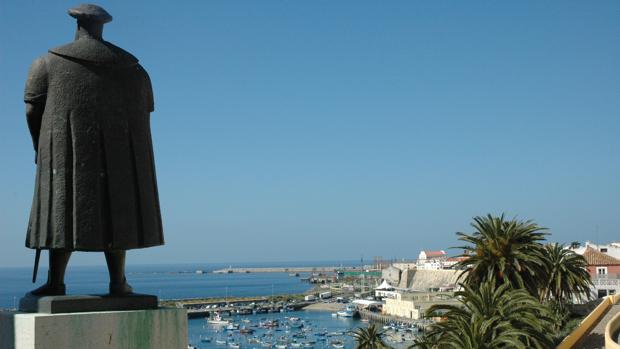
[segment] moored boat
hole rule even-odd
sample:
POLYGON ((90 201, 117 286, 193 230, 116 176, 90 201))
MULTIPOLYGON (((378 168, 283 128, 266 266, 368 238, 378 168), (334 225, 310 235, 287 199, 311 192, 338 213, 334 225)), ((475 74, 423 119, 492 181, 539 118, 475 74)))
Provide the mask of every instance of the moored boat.
POLYGON ((353 317, 355 314, 357 310, 356 310, 355 306, 351 305, 347 305, 345 309, 337 312, 337 316, 342 317, 353 317))
POLYGON ((230 324, 230 321, 222 318, 220 313, 219 312, 215 312, 213 318, 208 319, 207 321, 209 324, 222 325, 226 325, 230 324))
POLYGON ((331 346, 337 349, 341 349, 344 348, 344 342, 341 340, 335 340, 330 343, 331 346))

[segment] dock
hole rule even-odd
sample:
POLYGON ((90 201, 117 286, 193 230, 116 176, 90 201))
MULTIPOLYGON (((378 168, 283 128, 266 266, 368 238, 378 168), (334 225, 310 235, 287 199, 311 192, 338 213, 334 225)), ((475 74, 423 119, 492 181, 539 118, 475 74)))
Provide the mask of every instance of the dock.
POLYGON ((167 307, 183 308, 187 309, 189 318, 201 318, 208 317, 213 313, 217 312, 225 315, 248 315, 254 313, 266 313, 279 312, 286 309, 293 310, 299 310, 307 306, 312 303, 303 300, 304 294, 287 294, 285 295, 251 297, 204 298, 188 299, 172 299, 160 301, 160 306, 167 307))
POLYGON ((366 319, 372 321, 382 323, 402 323, 410 325, 414 325, 419 327, 419 320, 417 320, 389 315, 386 315, 365 310, 359 310, 359 314, 362 319, 366 319))
POLYGON ((263 302, 254 304, 246 303, 236 303, 233 305, 225 305, 221 304, 214 308, 206 308, 206 306, 192 305, 194 306, 184 306, 187 310, 188 318, 201 318, 210 317, 213 313, 217 313, 230 316, 233 315, 245 315, 265 313, 279 313, 285 310, 295 311, 300 310, 312 303, 308 302, 304 302, 285 304, 270 303, 265 301, 263 302))

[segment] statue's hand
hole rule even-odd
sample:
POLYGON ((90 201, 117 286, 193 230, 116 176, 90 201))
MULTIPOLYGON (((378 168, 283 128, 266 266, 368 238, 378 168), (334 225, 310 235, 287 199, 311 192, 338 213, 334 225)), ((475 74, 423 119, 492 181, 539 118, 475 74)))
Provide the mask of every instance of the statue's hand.
POLYGON ((40 130, 44 106, 38 103, 26 103, 26 114, 29 130, 31 134, 33 145, 35 152, 35 163, 37 163, 37 158, 40 130))

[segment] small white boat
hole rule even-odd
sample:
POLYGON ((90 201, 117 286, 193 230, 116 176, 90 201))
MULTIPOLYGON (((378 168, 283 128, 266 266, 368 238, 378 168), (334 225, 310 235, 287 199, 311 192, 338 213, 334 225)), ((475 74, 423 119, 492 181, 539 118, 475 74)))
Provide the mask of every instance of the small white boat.
POLYGON ((241 345, 238 343, 233 342, 229 342, 228 345, 230 348, 235 349, 240 349, 241 345))
POLYGON ((221 339, 217 339, 216 342, 216 344, 220 345, 224 345, 228 343, 226 341, 221 339))
POLYGON ((336 332, 331 332, 327 334, 328 337, 339 336, 345 335, 344 334, 344 332, 340 331, 334 331, 336 332))
POLYGON ((215 312, 213 318, 208 319, 207 322, 210 324, 222 325, 226 325, 230 324, 230 321, 228 320, 223 319, 220 314, 221 313, 215 312))
POLYGON ((229 322, 227 326, 226 325, 226 330, 232 331, 234 330, 238 330, 240 328, 239 324, 231 323, 229 322))
POLYGON ((337 312, 337 315, 340 317, 353 317, 356 311, 357 311, 355 307, 351 305, 347 305, 345 309, 337 312))
POLYGON ((331 346, 335 348, 340 349, 344 348, 344 343, 345 342, 339 340, 331 342, 331 346))

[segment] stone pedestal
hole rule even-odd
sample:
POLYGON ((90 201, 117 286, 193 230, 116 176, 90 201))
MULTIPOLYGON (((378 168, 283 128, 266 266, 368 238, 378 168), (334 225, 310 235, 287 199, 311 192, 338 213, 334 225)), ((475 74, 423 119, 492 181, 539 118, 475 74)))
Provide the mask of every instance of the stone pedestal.
POLYGON ((35 296, 28 294, 20 300, 19 311, 23 312, 44 313, 65 313, 88 312, 116 311, 158 309, 158 301, 157 296, 132 293, 130 294, 117 296, 109 295, 79 295, 57 296, 35 296))
POLYGON ((170 308, 143 310, 89 312, 48 314, 42 313, 0 312, 0 348, 5 349, 118 349, 186 349, 188 335, 186 310, 170 308))

